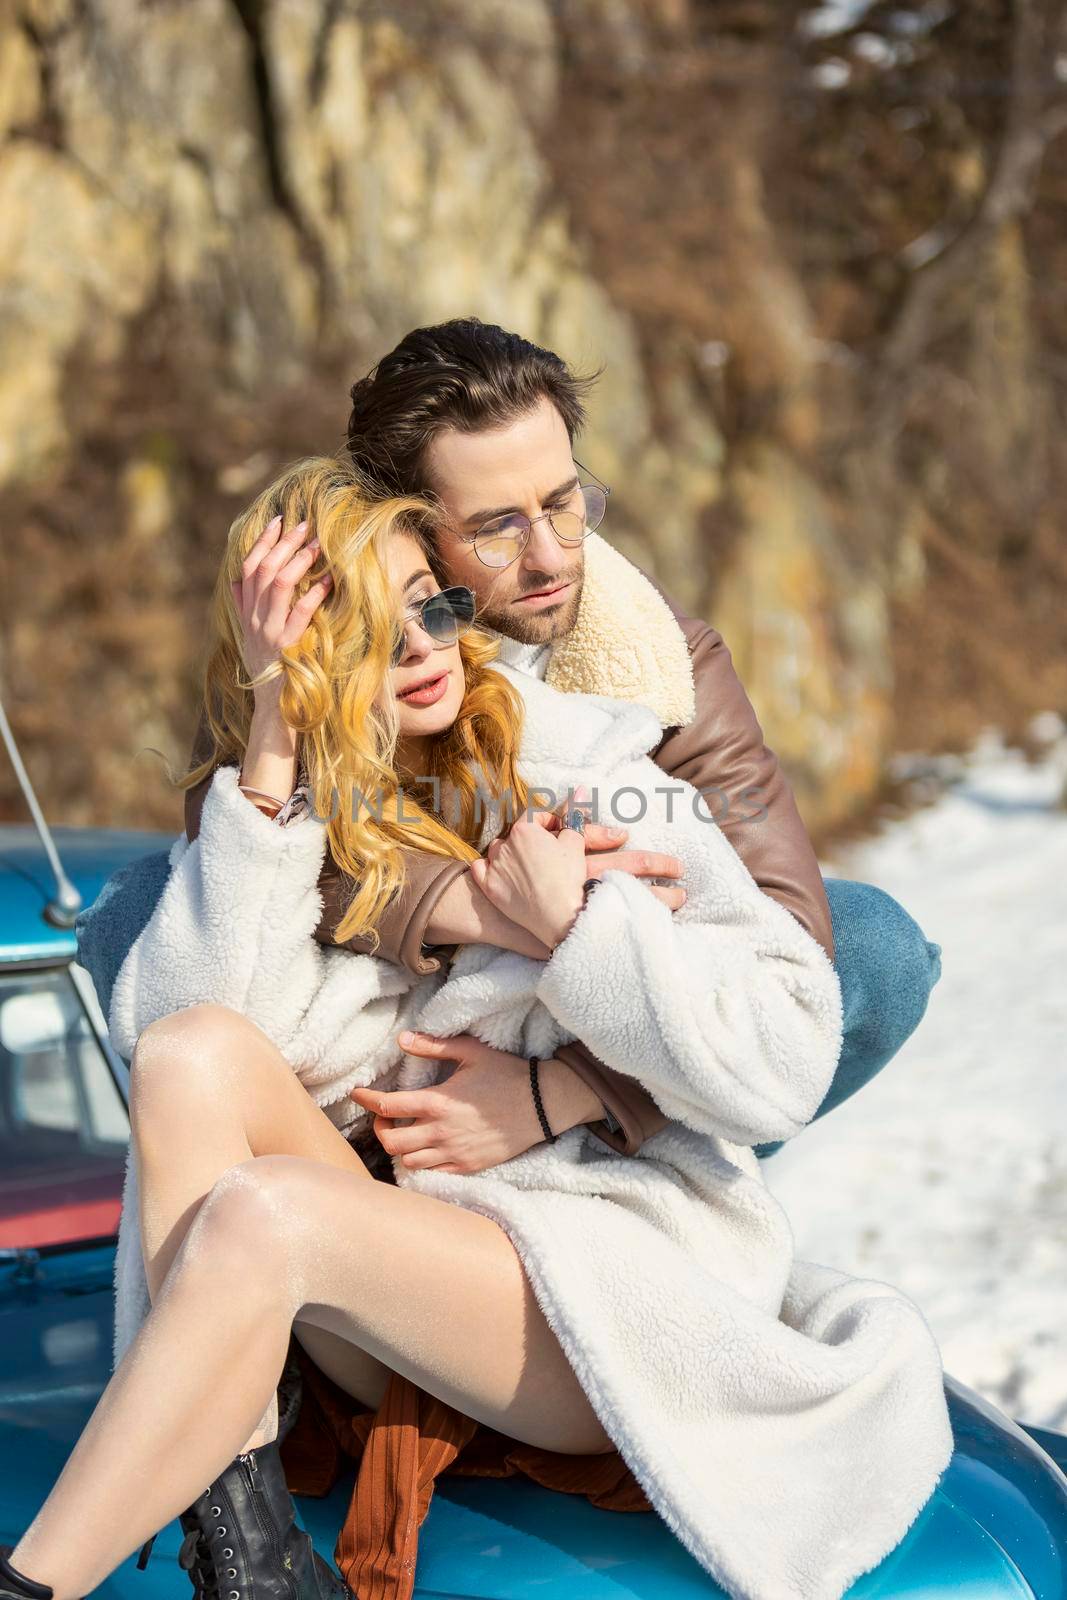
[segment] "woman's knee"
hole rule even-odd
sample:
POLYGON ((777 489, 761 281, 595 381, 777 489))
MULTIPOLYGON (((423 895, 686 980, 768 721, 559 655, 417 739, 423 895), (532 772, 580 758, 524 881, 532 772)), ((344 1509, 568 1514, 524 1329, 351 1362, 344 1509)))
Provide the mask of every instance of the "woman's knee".
POLYGON ((294 1293, 302 1251, 297 1237, 301 1215, 297 1188, 284 1165, 300 1159, 282 1156, 257 1156, 233 1165, 220 1175, 204 1198, 188 1230, 179 1254, 182 1270, 196 1270, 240 1285, 242 1291, 260 1289, 271 1299, 281 1295, 296 1309, 298 1298, 294 1293))
POLYGON ((151 1022, 138 1036, 130 1063, 130 1112, 134 1126, 157 1113, 172 1116, 176 1096, 186 1108, 199 1085, 216 1099, 226 1088, 228 1071, 238 1072, 250 1053, 250 1033, 259 1029, 241 1014, 215 1002, 193 1005, 151 1022))

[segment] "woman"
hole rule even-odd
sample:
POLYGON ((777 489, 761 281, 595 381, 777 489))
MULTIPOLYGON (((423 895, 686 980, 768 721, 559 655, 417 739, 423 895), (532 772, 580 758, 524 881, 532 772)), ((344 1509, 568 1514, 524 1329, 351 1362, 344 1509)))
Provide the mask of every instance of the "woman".
MULTIPOLYGON (((133 1122, 142 1186, 142 1241, 153 1306, 47 1504, 11 1557, 11 1566, 50 1581, 58 1599, 84 1591, 189 1500, 240 1445, 256 1460, 291 1328, 341 1386, 372 1403, 388 1370, 405 1370, 433 1393, 513 1437, 580 1454, 619 1447, 678 1534, 733 1595, 835 1596, 902 1534, 947 1460, 944 1417, 911 1437, 909 1480, 899 1430, 933 1405, 938 1364, 920 1313, 895 1292, 791 1261, 789 1226, 762 1187, 748 1142, 795 1131, 816 1109, 836 1059, 833 968, 791 916, 759 892, 713 826, 689 827, 690 926, 674 924, 645 887, 612 873, 583 910, 581 841, 519 821, 478 871, 516 950, 466 950, 436 994, 346 951, 307 950, 315 923, 314 887, 325 839, 362 887, 352 906, 352 929, 373 926, 406 823, 396 802, 395 772, 443 780, 458 803, 456 843, 425 807, 418 813, 429 848, 475 851, 474 762, 495 795, 520 792, 524 774, 601 773, 646 793, 642 761, 661 730, 642 708, 569 696, 567 729, 546 685, 529 688, 521 773, 506 731, 520 720, 503 677, 447 642, 428 675, 435 586, 416 539, 379 513, 377 534, 336 539, 328 507, 308 505, 338 590, 330 605, 362 607, 363 632, 338 623, 351 655, 324 647, 288 664, 283 724, 301 733, 318 821, 257 818, 231 769, 221 767, 204 808, 202 850, 176 850, 171 922, 179 923, 181 870, 199 894, 185 907, 211 967, 190 976, 180 940, 168 962, 166 914, 151 923, 152 1007, 189 992, 233 1006, 226 1035, 214 1010, 182 999, 135 1028, 133 1122), (330 1108, 344 1072, 380 1086, 397 1064, 396 1028, 409 1015, 443 1033, 450 1021, 544 1055, 574 1026, 612 1066, 643 1075, 672 1122, 634 1157, 589 1156, 580 1128, 486 1174, 411 1173, 395 1188, 375 1183, 288 1067, 330 1108), (864 1462, 873 1524, 829 1540, 794 1471, 821 1410, 845 1437, 840 1466, 864 1462), (234 886, 209 858, 231 822, 249 848, 225 861, 240 898, 280 895, 284 911, 250 952, 208 914, 234 886), (641 1309, 621 1366, 578 1306, 581 1275, 599 1269, 614 1328, 622 1328, 613 1277, 641 1309), (355 773, 384 780, 383 810, 347 858, 349 811, 326 802, 331 778, 345 802, 355 773), (618 1387, 620 1375, 639 1381, 642 1357, 671 1392, 668 1421, 699 1435, 672 1475, 651 1384, 632 1397, 618 1387), (749 1551, 754 1464, 772 1474, 777 1455, 786 1461, 782 1483, 768 1482, 761 1512, 794 1502, 794 1514, 749 1551), (391 636, 382 603, 384 572, 405 612, 405 640, 383 695, 391 636), (704 1320, 703 1371, 675 1360, 692 1329, 674 1316, 682 1303, 704 1320), (173 1129, 200 1093, 192 1169, 173 1162, 173 1129), (761 1392, 763 1338, 793 1389, 761 1392), (337 658, 335 725, 313 690, 337 658), (736 1457, 738 1483, 688 1481, 736 1457), (626 1274, 635 1242, 659 1299, 626 1274), (146 1486, 160 1437, 168 1439, 166 1482, 146 1486), (709 1417, 722 1426, 718 1461, 706 1451, 709 1417), (890 1478, 879 1477, 869 1450, 888 1446, 890 1478), (360 1041, 346 1058, 345 1006, 360 1041), (70 1557, 69 1526, 93 1529, 70 1557), (701 1276, 700 1294, 685 1302, 689 1268, 701 1276), (587 1009, 599 979, 612 1003, 587 1009), (897 1487, 880 1523, 878 1494, 897 1487)), ((281 799, 290 788, 296 747, 282 736, 276 715, 236 721, 244 787, 281 799)), ((249 613, 269 632, 287 582, 315 560, 269 528, 249 546, 242 587, 275 551, 249 613)), ((296 611, 292 637, 274 635, 289 652, 309 620, 296 611)))

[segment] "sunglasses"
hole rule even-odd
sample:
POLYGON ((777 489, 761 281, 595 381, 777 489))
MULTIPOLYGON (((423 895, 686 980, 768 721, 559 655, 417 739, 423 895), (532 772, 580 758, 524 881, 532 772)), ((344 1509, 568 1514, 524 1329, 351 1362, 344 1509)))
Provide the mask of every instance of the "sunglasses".
POLYGON ((431 638, 435 649, 443 648, 455 643, 473 625, 476 607, 475 594, 466 586, 454 586, 429 596, 421 602, 405 610, 391 654, 390 664, 394 669, 403 658, 406 650, 406 628, 410 621, 417 620, 421 629, 431 638))

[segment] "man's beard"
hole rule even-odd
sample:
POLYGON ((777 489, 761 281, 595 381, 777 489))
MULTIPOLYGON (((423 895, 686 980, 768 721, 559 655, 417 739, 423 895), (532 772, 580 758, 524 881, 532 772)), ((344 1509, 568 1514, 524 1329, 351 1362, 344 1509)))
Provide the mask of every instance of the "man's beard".
MULTIPOLYGON (((505 602, 496 605, 491 599, 479 602, 478 621, 504 635, 524 644, 538 644, 555 641, 569 634, 576 624, 585 572, 580 567, 571 579, 567 574, 557 581, 572 581, 573 587, 559 605, 550 609, 526 611, 521 605, 505 602)), ((529 593, 546 588, 553 580, 546 575, 531 574, 522 592, 529 593)))

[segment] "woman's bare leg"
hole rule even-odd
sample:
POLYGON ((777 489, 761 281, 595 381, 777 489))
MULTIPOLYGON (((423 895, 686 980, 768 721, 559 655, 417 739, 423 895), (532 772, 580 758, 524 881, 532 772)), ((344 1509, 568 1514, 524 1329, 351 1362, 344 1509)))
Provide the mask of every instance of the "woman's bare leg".
MULTIPOLYGON (((155 1299, 194 1216, 216 1180, 228 1168, 259 1154, 290 1153, 336 1165, 374 1182, 350 1144, 306 1092, 287 1061, 253 1022, 225 1006, 203 1003, 187 1008, 145 1028, 137 1042, 131 1063, 130 1115, 140 1199, 140 1234, 150 1300, 155 1299)), ((385 1392, 390 1370, 382 1363, 324 1331, 297 1322, 294 1333, 315 1361, 332 1377, 341 1345, 348 1392, 376 1408, 385 1392)), ((277 1395, 273 1391, 267 1411, 243 1448, 252 1449, 277 1435, 277 1395)))
MULTIPOLYGON (((612 1447, 540 1310, 507 1234, 488 1218, 413 1191, 376 1182, 362 1169, 289 1154, 265 1154, 225 1169, 196 1210, 146 1321, 110 1381, 46 1503, 9 1558, 18 1569, 54 1588, 57 1600, 85 1596, 148 1537, 188 1505, 240 1450, 275 1391, 296 1317, 333 1337, 335 1356, 351 1344, 358 1383, 360 1351, 401 1373, 456 1408, 512 1437, 561 1451, 587 1454, 612 1447)), ((330 1373, 343 1384, 343 1360, 330 1373)))

